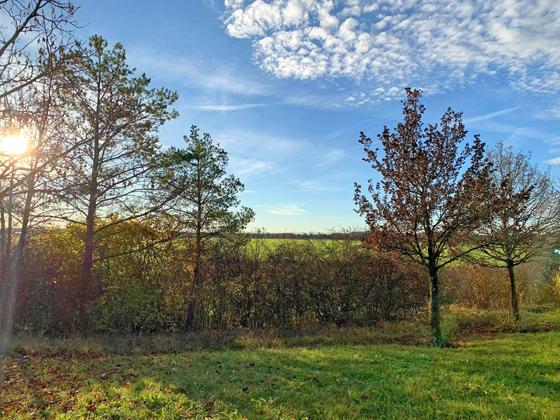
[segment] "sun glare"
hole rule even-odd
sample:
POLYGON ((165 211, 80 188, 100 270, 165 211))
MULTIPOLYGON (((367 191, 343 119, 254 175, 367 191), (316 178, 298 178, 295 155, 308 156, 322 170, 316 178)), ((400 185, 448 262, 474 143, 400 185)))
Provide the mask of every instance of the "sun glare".
POLYGON ((0 153, 17 156, 17 155, 21 155, 27 152, 29 148, 29 141, 28 137, 23 133, 14 133, 16 134, 11 134, 0 136, 0 153))

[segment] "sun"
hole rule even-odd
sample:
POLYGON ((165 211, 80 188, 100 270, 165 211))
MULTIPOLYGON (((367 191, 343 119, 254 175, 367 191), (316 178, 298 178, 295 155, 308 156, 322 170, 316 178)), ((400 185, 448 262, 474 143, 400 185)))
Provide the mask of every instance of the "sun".
POLYGON ((29 140, 28 136, 21 132, 20 133, 8 134, 0 137, 0 153, 16 156, 25 154, 29 148, 29 140))

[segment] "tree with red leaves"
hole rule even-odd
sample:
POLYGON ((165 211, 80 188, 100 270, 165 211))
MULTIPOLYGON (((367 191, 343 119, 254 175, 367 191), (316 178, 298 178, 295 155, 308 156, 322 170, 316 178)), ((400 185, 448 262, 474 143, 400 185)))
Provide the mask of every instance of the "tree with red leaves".
POLYGON ((359 138, 366 155, 364 159, 381 177, 380 182, 368 181, 369 198, 363 195, 361 185, 355 184, 355 201, 358 207, 357 212, 364 216, 371 232, 366 242, 367 246, 380 250, 396 252, 409 258, 426 267, 429 274, 431 287, 431 326, 434 345, 440 347, 444 344, 440 323, 440 284, 438 273, 441 268, 467 255, 482 245, 472 240, 471 235, 481 224, 486 212, 484 202, 489 190, 488 185, 492 167, 485 155, 485 145, 477 134, 471 144, 465 142, 467 133, 462 121, 462 114, 449 108, 443 115, 439 124, 424 125, 422 120, 425 108, 420 102, 422 91, 407 88, 403 108, 404 120, 392 131, 385 126, 383 131, 378 137, 383 152, 375 147, 372 140, 362 132, 359 138))

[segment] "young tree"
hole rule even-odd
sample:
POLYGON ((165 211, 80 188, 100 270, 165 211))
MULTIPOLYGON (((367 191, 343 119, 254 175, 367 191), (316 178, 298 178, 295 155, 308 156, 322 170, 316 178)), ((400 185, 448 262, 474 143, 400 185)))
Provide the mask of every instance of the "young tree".
POLYGON ((169 107, 177 100, 177 94, 166 89, 149 89, 150 80, 146 75, 134 76, 135 70, 127 66, 125 51, 119 43, 110 49, 106 40, 99 36, 92 36, 85 45, 79 44, 75 49, 74 58, 65 74, 65 81, 68 91, 67 99, 70 110, 69 117, 63 122, 68 133, 79 145, 65 162, 57 168, 62 181, 60 188, 61 211, 58 217, 64 220, 82 224, 85 228, 83 256, 81 274, 81 288, 85 293, 94 285, 93 269, 95 245, 103 231, 119 223, 147 215, 155 209, 147 199, 150 189, 149 174, 158 164, 157 160, 159 145, 156 133, 159 127, 168 120, 176 117, 177 113, 169 107), (112 214, 120 215, 108 223, 96 224, 96 219, 112 214))
POLYGON ((560 199, 554 190, 552 180, 548 174, 540 171, 530 160, 531 156, 521 153, 515 154, 512 150, 500 143, 488 155, 494 169, 491 176, 493 201, 491 217, 479 229, 480 238, 486 245, 480 249, 486 258, 480 257, 482 264, 508 269, 511 292, 511 307, 513 316, 519 322, 520 316, 517 287, 515 277, 515 267, 529 261, 544 251, 550 251, 558 241, 560 230, 560 199))
POLYGON ((165 211, 178 223, 177 230, 193 237, 193 281, 186 316, 186 327, 190 329, 197 327, 196 318, 199 314, 200 296, 203 284, 203 275, 202 266, 206 243, 213 238, 221 237, 240 232, 254 217, 253 211, 245 207, 239 208, 240 201, 237 196, 245 187, 234 175, 227 175, 228 156, 226 152, 206 133, 201 136, 197 127, 192 125, 189 136, 183 136, 186 143, 186 149, 170 149, 167 153, 168 165, 159 178, 164 187, 172 191, 181 191, 165 211))
POLYGON ((469 233, 481 224, 482 206, 490 167, 484 154, 484 145, 476 135, 472 144, 463 144, 467 134, 462 121, 462 114, 449 109, 444 113, 439 124, 424 125, 422 119, 425 108, 420 103, 421 91, 407 88, 403 109, 404 122, 398 124, 393 133, 386 127, 378 137, 384 154, 373 146, 373 141, 362 132, 360 140, 366 155, 364 159, 382 178, 377 184, 370 179, 368 189, 372 200, 362 194, 361 185, 355 184, 355 200, 360 214, 364 215, 371 231, 368 243, 371 247, 397 252, 425 266, 429 274, 431 286, 431 323, 434 345, 441 347, 443 340, 440 324, 440 284, 438 274, 441 268, 467 254, 478 247, 467 240, 469 233))

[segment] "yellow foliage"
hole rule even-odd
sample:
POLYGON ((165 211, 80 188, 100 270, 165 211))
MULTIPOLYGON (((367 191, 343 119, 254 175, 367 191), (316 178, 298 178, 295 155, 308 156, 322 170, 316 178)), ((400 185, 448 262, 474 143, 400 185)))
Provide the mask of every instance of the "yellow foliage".
POLYGON ((553 280, 552 288, 553 292, 555 295, 560 297, 560 269, 556 274, 553 280))

